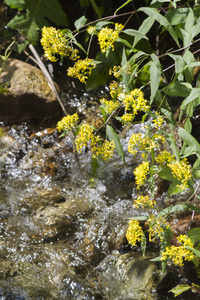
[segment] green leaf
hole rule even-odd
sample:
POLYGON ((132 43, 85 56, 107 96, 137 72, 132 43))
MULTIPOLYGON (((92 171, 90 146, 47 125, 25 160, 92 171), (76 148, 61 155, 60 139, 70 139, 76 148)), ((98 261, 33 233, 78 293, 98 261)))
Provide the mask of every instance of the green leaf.
POLYGON ((149 260, 155 262, 157 261, 161 261, 161 256, 159 256, 157 257, 149 260))
POLYGON ((196 256, 200 257, 200 251, 196 250, 196 249, 189 246, 185 246, 186 249, 188 249, 193 252, 196 256))
POLYGON ((151 105, 153 101, 159 86, 161 77, 161 69, 160 62, 156 55, 154 54, 151 55, 152 61, 148 64, 150 64, 150 74, 151 88, 151 92, 150 103, 151 105))
POLYGON ((148 40, 148 38, 143 34, 136 30, 132 29, 127 29, 123 30, 123 33, 131 36, 142 38, 148 40))
POLYGON ((82 15, 82 17, 77 20, 76 20, 74 24, 76 29, 77 29, 77 31, 81 28, 86 24, 87 20, 84 15, 83 17, 82 15))
POLYGON ((132 1, 134 0, 128 0, 118 8, 114 13, 114 15, 116 15, 118 11, 132 1))
POLYGON ((129 218, 127 219, 134 220, 143 221, 147 221, 148 217, 146 216, 135 216, 131 218, 129 218))
POLYGON ((6 0, 9 5, 13 5, 17 8, 22 9, 27 11, 18 14, 8 23, 8 27, 14 28, 22 31, 22 33, 26 34, 28 39, 29 43, 36 44, 39 38, 39 34, 36 32, 44 26, 48 26, 48 20, 49 20, 57 25, 64 25, 68 26, 68 21, 66 16, 58 0, 36 0, 34 1, 30 0, 22 1, 10 0, 6 0))
POLYGON ((185 99, 184 100, 181 105, 182 110, 184 110, 187 105, 191 102, 198 98, 200 101, 200 88, 193 88, 187 98, 185 99))
POLYGON ((183 72, 185 65, 185 63, 183 57, 181 55, 169 54, 169 56, 173 58, 175 62, 175 72, 178 74, 183 72))
POLYGON ((4 0, 5 4, 9 5, 11 8, 20 9, 24 9, 25 7, 25 0, 4 0))
POLYGON ((189 8, 178 8, 176 9, 172 9, 166 16, 167 19, 172 26, 182 24, 180 23, 185 23, 187 17, 189 13, 189 8))
POLYGON ((161 90, 165 93, 170 96, 172 96, 187 97, 189 94, 192 88, 192 85, 191 88, 189 88, 180 82, 179 81, 175 81, 175 82, 170 83, 165 87, 161 90))
POLYGON ((200 156, 197 152, 196 156, 197 154, 197 158, 194 164, 193 165, 193 174, 196 179, 198 179, 200 176, 200 156))
POLYGON ((144 258, 146 252, 146 248, 147 242, 146 237, 147 236, 143 235, 140 245, 143 255, 144 258))
MULTIPOLYGON (((145 19, 140 27, 139 26, 138 33, 139 33, 145 36, 149 31, 153 25, 155 21, 156 20, 150 17, 149 17, 145 19)), ((138 37, 136 35, 133 43, 132 48, 134 48, 137 43, 141 40, 141 37, 138 37)))
POLYGON ((195 211, 200 212, 200 209, 199 209, 196 207, 190 204, 182 203, 184 204, 179 204, 172 206, 172 205, 166 208, 159 213, 156 218, 159 219, 161 217, 166 217, 174 213, 180 212, 181 211, 185 211, 183 210, 188 211, 188 210, 191 211, 195 211))
POLYGON ((189 285, 181 284, 179 285, 178 285, 174 288, 169 291, 170 292, 174 293, 174 297, 176 297, 183 293, 184 292, 190 289, 192 287, 189 285))
POLYGON ((148 16, 157 21, 168 30, 170 34, 177 44, 179 47, 179 42, 176 33, 171 25, 168 21, 166 17, 162 16, 156 9, 148 7, 142 7, 138 9, 140 10, 138 11, 142 11, 148 15, 148 16))
POLYGON ((125 157, 122 146, 120 140, 118 136, 114 130, 110 125, 106 125, 106 133, 110 141, 114 141, 116 149, 119 155, 122 159, 125 164, 125 157))
POLYGON ((191 239, 192 243, 195 243, 200 241, 200 227, 198 227, 190 229, 187 233, 188 237, 191 239))
POLYGON ((200 145, 196 139, 189 133, 184 129, 180 127, 178 131, 178 133, 182 140, 189 146, 190 146, 192 152, 193 150, 194 152, 199 154, 200 156, 200 145))

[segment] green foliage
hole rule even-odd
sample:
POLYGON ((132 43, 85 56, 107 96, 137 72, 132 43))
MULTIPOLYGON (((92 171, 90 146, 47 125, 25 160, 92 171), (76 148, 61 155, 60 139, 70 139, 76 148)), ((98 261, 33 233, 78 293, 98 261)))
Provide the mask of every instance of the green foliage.
MULTIPOLYGON (((118 24, 111 21, 116 20, 118 11, 125 8, 131 1, 127 0, 116 10, 115 15, 88 24, 93 26, 91 34, 89 26, 86 35, 90 33, 87 50, 82 49, 88 60, 92 42, 98 40, 101 49, 93 56, 96 67, 89 73, 86 88, 90 89, 100 85, 104 85, 114 79, 116 81, 110 83, 110 94, 112 99, 102 103, 100 107, 104 122, 105 136, 110 142, 114 141, 116 151, 121 159, 125 162, 125 157, 121 143, 114 126, 116 120, 122 123, 121 128, 134 123, 137 114, 137 122, 143 122, 148 118, 144 134, 134 134, 129 141, 128 150, 133 155, 142 153, 141 159, 142 163, 134 169, 136 186, 139 191, 139 195, 135 202, 149 207, 149 214, 145 216, 137 216, 132 219, 149 222, 149 240, 155 242, 159 241, 161 255, 153 261, 161 261, 162 269, 164 274, 168 258, 162 256, 171 245, 172 231, 167 219, 174 214, 183 210, 200 212, 199 208, 187 203, 183 203, 170 206, 161 211, 157 210, 157 215, 155 216, 156 208, 151 200, 156 200, 154 195, 156 178, 158 176, 169 183, 168 196, 178 194, 189 188, 196 196, 194 186, 195 180, 200 177, 200 144, 192 134, 192 119, 194 110, 200 105, 200 90, 199 83, 200 75, 196 80, 193 69, 200 66, 197 55, 200 51, 197 46, 199 40, 198 36, 200 32, 200 4, 190 7, 188 3, 178 6, 178 0, 171 1, 159 0, 145 1, 149 5, 132 12, 126 12, 127 22, 117 30, 118 24), (160 49, 158 45, 149 45, 152 38, 152 27, 157 28, 157 33, 161 42, 165 40, 165 48, 160 49), (180 103, 177 111, 181 111, 177 120, 174 116, 170 104, 176 105, 176 99, 180 103), (138 28, 130 26, 130 18, 136 16, 141 19, 138 28), (186 158, 190 159, 191 156, 195 156, 197 161, 191 166, 186 158), (147 105, 143 91, 150 91, 149 101, 147 105), (143 196, 142 186, 148 185, 147 194, 143 196), (161 143, 166 143, 168 151, 164 152, 161 143), (110 104, 110 110, 108 114, 107 102, 110 104), (138 118, 139 113, 144 116, 138 118), (193 50, 196 46, 198 50, 193 50)), ((78 35, 86 31, 87 26, 85 17, 83 16, 75 22, 76 32, 66 31, 67 41, 81 48, 78 43, 78 35)), ((189 231, 188 236, 192 238, 181 236, 188 244, 183 244, 184 250, 190 251, 191 257, 195 256, 200 257, 200 252, 193 247, 193 242, 198 242, 200 238, 199 229, 195 231, 189 231)), ((184 285, 171 290, 176 296, 191 288, 184 285)), ((146 246, 146 237, 139 241, 143 254, 145 254, 146 246)), ((84 76, 86 72, 84 68, 74 71, 84 76)), ((139 222, 135 222, 135 226, 140 233, 139 222)), ((95 173, 99 160, 95 160, 95 173)))
POLYGON ((68 22, 67 18, 58 0, 34 0, 36 1, 28 0, 5 0, 5 3, 11 7, 11 8, 18 9, 18 13, 14 17, 7 25, 7 26, 17 30, 20 30, 22 34, 26 35, 26 39, 23 43, 23 45, 18 44, 21 51, 26 47, 29 42, 34 45, 38 42, 39 38, 39 30, 44 26, 48 26, 49 24, 48 20, 55 23, 57 26, 62 25, 67 26, 68 22))

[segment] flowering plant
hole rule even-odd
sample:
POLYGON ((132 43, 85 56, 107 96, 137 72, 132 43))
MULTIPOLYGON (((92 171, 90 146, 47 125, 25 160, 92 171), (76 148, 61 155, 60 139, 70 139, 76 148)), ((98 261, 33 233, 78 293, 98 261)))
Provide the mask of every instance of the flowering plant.
MULTIPOLYGON (((106 130, 106 135, 105 139, 97 135, 98 129, 89 124, 84 123, 74 126, 78 119, 77 114, 65 117, 56 126, 65 133, 76 127, 75 143, 78 154, 85 148, 90 146, 93 158, 108 160, 112 158, 115 148, 125 163, 125 157, 119 137, 109 122, 111 118, 121 123, 122 128, 136 122, 136 117, 142 114, 141 123, 148 119, 147 123, 143 127, 143 133, 133 134, 128 143, 128 152, 134 156, 139 155, 142 160, 133 171, 138 192, 138 197, 133 204, 135 208, 144 208, 149 207, 149 215, 142 218, 148 223, 148 229, 144 232, 138 221, 141 217, 130 220, 126 236, 129 243, 134 247, 139 241, 145 254, 147 232, 150 241, 160 242, 160 257, 155 259, 161 261, 163 273, 169 260, 180 266, 183 265, 184 260, 193 260, 195 256, 200 256, 200 252, 194 248, 195 239, 185 235, 177 237, 180 246, 171 245, 172 232, 168 220, 168 216, 183 209, 200 212, 200 210, 192 205, 184 203, 169 207, 160 212, 156 208, 156 202, 155 189, 157 176, 169 182, 168 196, 174 195, 190 188, 193 192, 192 197, 198 197, 195 182, 200 176, 200 145, 192 134, 192 119, 194 110, 200 103, 200 77, 194 78, 194 69, 200 65, 194 55, 200 50, 193 51, 191 47, 200 40, 196 38, 200 31, 200 18, 195 17, 199 14, 200 4, 190 7, 186 4, 182 6, 177 6, 177 1, 162 1, 151 0, 149 7, 141 7, 136 11, 126 13, 130 16, 125 24, 114 23, 110 21, 120 16, 116 13, 106 19, 96 21, 92 24, 86 24, 86 18, 82 17, 74 23, 77 29, 73 32, 68 29, 61 31, 54 28, 43 28, 41 43, 44 49, 45 57, 52 61, 58 60, 58 55, 63 57, 68 56, 75 64, 67 70, 68 76, 77 78, 89 87, 93 87, 92 80, 96 80, 96 85, 103 83, 97 75, 99 65, 107 70, 109 65, 108 75, 104 78, 110 78, 109 89, 111 99, 100 98, 100 106, 106 130), (148 36, 154 23, 161 27, 159 38, 162 39, 165 33, 173 46, 173 50, 167 49, 162 54, 159 47, 154 51, 148 43, 148 36), (138 29, 127 28, 129 19, 137 13, 146 15, 138 29), (178 120, 175 118, 169 102, 171 96, 179 98, 180 103, 178 120), (101 55, 97 55, 95 59, 89 57, 91 44, 96 35, 101 55), (88 46, 86 50, 77 42, 77 35, 84 31, 88 36, 88 46), (164 68, 162 59, 166 57, 175 62, 164 68), (150 86, 150 96, 148 101, 144 91, 146 86, 150 86), (121 60, 118 65, 114 59, 116 53, 121 60), (195 156, 195 162, 191 166, 190 159, 191 155, 195 156), (85 58, 80 60, 79 51, 84 52, 85 58), (169 3, 169 7, 162 7, 162 2, 169 3), (149 192, 144 193, 146 185, 150 186, 149 192), (173 68, 171 77, 165 73, 173 68), (188 12, 182 14, 183 10, 188 12), (175 134, 179 136, 175 139, 175 134), (177 143, 178 138, 181 142, 177 143)), ((131 1, 127 1, 119 9, 125 6, 131 1)))

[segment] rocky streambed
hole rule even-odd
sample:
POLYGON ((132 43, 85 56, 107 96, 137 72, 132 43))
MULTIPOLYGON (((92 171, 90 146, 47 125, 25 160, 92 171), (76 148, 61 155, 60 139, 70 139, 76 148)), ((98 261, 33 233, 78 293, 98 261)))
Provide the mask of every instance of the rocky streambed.
MULTIPOLYGON (((169 270, 166 275, 162 276, 159 263, 149 261, 158 254, 156 247, 149 250, 145 258, 138 248, 131 249, 128 245, 125 236, 129 218, 145 212, 134 210, 132 206, 136 191, 133 175, 133 169, 139 162, 127 153, 127 142, 131 134, 142 129, 137 125, 131 127, 121 136, 126 156, 126 165, 121 162, 116 154, 112 160, 108 163, 101 162, 97 167, 91 159, 90 153, 87 149, 77 158, 74 154, 72 136, 69 135, 61 139, 55 127, 58 118, 55 114, 51 119, 35 121, 34 117, 29 120, 19 120, 14 124, 1 123, 3 134, 0 139, 0 299, 84 299, 93 300, 103 299, 112 300, 173 299, 173 295, 167 292, 180 281, 175 270, 169 270)), ((99 99, 96 91, 90 94, 80 92, 74 95, 68 90, 63 95, 66 107, 79 111, 83 118, 91 117, 98 114, 95 98, 99 99)), ((158 200, 161 206, 166 195, 164 191, 158 186, 158 200)), ((101 94, 106 91, 97 91, 101 94)))

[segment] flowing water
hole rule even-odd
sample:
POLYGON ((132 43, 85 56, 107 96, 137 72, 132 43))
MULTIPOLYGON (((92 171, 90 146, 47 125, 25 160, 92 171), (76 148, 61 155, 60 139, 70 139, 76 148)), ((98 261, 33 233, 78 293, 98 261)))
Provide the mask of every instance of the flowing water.
MULTIPOLYGON (((132 252, 125 239, 128 218, 145 212, 135 211, 132 206, 136 191, 133 174, 133 169, 139 162, 138 158, 134 159, 127 151, 127 142, 131 134, 142 130, 138 124, 130 128, 122 137, 122 142, 126 156, 126 165, 121 162, 116 154, 110 162, 100 163, 97 168, 96 162, 91 160, 91 154, 86 148, 77 161, 73 151, 73 144, 70 136, 60 139, 57 131, 53 129, 55 124, 36 125, 24 123, 20 125, 2 126, 5 134, 0 139, 0 299, 89 299, 117 299, 126 299, 111 292, 114 286, 109 287, 105 281, 109 273, 115 272, 109 261, 115 261, 119 279, 114 284, 119 286, 121 279, 123 285, 122 266, 118 261, 122 260, 121 255, 132 252), (105 272, 106 276, 101 281, 100 272, 110 266, 105 272)), ((150 264, 150 274, 147 281, 149 286, 152 274, 156 274, 155 267, 150 264)), ((158 299, 154 290, 152 297, 147 295, 145 299, 158 299)), ((71 101, 77 105, 78 101, 75 96, 71 101)), ((143 299, 139 296, 132 296, 134 300, 143 299)), ((165 194, 157 198, 161 203, 165 194)), ((125 260, 124 264, 131 260, 124 255, 125 260)), ((147 264, 144 260, 145 270, 148 270, 147 264)), ((118 292, 125 295, 119 287, 118 292)))

